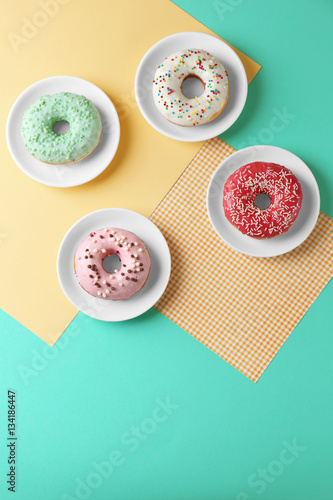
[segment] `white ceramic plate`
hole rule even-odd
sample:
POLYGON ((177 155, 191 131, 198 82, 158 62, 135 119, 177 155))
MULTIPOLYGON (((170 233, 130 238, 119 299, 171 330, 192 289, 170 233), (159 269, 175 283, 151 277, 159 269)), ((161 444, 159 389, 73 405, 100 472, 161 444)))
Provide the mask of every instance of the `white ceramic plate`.
POLYGON ((248 88, 246 72, 242 63, 238 56, 230 46, 215 36, 199 32, 181 32, 169 36, 161 40, 151 47, 140 62, 135 79, 135 95, 140 111, 149 124, 159 132, 167 137, 181 141, 190 142, 203 141, 214 137, 226 131, 237 119, 241 113, 246 101, 248 88), (170 123, 157 109, 153 99, 153 81, 157 67, 163 60, 174 52, 188 48, 195 48, 207 50, 220 60, 227 70, 229 79, 229 98, 226 106, 222 113, 213 121, 200 126, 192 127, 184 127, 170 123))
POLYGON ((66 234, 59 249, 57 263, 57 269, 59 281, 65 295, 74 306, 82 312, 93 318, 110 322, 127 320, 141 315, 156 303, 164 291, 168 283, 171 269, 171 259, 168 246, 161 232, 150 220, 138 213, 130 210, 118 208, 107 208, 90 213, 75 223, 66 234), (151 258, 151 269, 147 280, 143 288, 129 299, 121 301, 104 300, 90 295, 80 287, 74 271, 74 254, 79 245, 90 232, 105 227, 119 227, 137 234, 147 247, 151 258))
POLYGON ((214 173, 208 187, 207 202, 207 207, 210 220, 214 228, 224 242, 236 250, 245 254, 258 257, 272 257, 286 253, 298 246, 307 238, 315 226, 320 211, 320 197, 318 185, 311 171, 301 159, 290 152, 279 147, 260 145, 245 148, 236 152, 223 161, 214 173), (223 202, 223 193, 224 183, 230 175, 243 165, 255 161, 273 162, 284 166, 292 171, 298 179, 302 187, 303 197, 301 209, 295 222, 287 232, 274 238, 260 240, 244 235, 231 224, 224 215, 223 202))
POLYGON ((96 177, 106 169, 116 153, 120 136, 120 128, 118 116, 115 107, 109 98, 100 88, 88 81, 77 77, 67 76, 55 76, 38 81, 26 89, 17 99, 13 105, 8 116, 6 130, 7 144, 13 160, 23 172, 33 179, 43 184, 55 187, 71 187, 86 183, 96 177), (61 92, 69 92, 85 96, 92 101, 100 113, 103 127, 101 139, 94 151, 83 160, 69 165, 49 165, 34 158, 25 148, 21 134, 21 124, 23 115, 27 108, 45 94, 51 94, 61 92))

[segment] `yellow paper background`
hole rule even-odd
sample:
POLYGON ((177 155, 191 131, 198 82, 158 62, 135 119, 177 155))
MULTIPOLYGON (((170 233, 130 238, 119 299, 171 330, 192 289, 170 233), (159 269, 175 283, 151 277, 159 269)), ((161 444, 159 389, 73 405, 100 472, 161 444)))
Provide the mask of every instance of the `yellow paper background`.
MULTIPOLYGON (((141 115, 136 105, 133 90, 136 69, 145 52, 161 38, 180 31, 199 31, 211 33, 208 29, 169 1, 135 0, 112 1, 94 0, 48 0, 49 11, 43 17, 41 4, 47 5, 47 0, 32 1, 18 0, 6 4, 6 13, 2 12, 0 53, 2 62, 1 123, 0 153, 1 157, 1 193, 0 251, 2 266, 0 307, 52 346, 78 312, 62 294, 56 275, 56 259, 58 249, 64 235, 74 222, 89 212, 106 207, 122 207, 135 210, 149 216, 191 160, 202 144, 177 142, 164 137, 149 126, 141 115), (5 143, 5 125, 7 116, 14 101, 25 88, 39 80, 54 75, 71 75, 87 79, 99 86, 113 101, 119 113, 121 122, 121 136, 119 148, 113 161, 104 173, 86 185, 63 189, 48 187, 35 182, 22 173, 12 160, 5 143), (28 20, 40 26, 32 32, 22 31, 28 20)), ((250 81, 261 67, 238 51, 250 81)))

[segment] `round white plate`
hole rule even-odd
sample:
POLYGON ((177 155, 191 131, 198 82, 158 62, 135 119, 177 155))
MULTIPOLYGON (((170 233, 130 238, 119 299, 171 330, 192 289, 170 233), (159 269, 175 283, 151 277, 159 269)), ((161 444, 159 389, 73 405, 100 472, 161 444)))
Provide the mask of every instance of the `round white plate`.
POLYGON ((120 136, 120 128, 118 116, 115 107, 109 98, 100 88, 88 81, 77 77, 67 76, 55 76, 38 81, 26 89, 17 99, 13 105, 8 116, 6 130, 7 145, 14 161, 23 172, 33 179, 43 184, 55 187, 71 187, 86 183, 96 177, 106 169, 116 153, 120 136), (50 165, 42 162, 33 157, 26 149, 21 134, 21 124, 23 115, 27 108, 45 94, 51 94, 60 92, 69 92, 86 96, 97 108, 101 116, 103 128, 100 142, 90 155, 78 162, 67 165, 50 165))
POLYGON ((278 147, 272 146, 259 145, 245 148, 236 152, 223 161, 214 173, 210 182, 207 195, 207 207, 210 220, 215 230, 224 242, 236 250, 247 255, 259 257, 272 257, 286 253, 298 246, 307 238, 315 226, 320 211, 320 197, 318 185, 311 171, 303 161, 295 155, 288 151, 278 147), (268 239, 259 240, 243 234, 232 225, 225 217, 223 206, 223 192, 224 184, 228 177, 240 167, 254 161, 272 162, 284 166, 292 171, 298 179, 302 187, 303 197, 301 209, 295 222, 287 232, 281 235, 268 239))
POLYGON ((58 252, 57 265, 58 278, 63 291, 71 303, 82 312, 93 318, 110 322, 127 320, 139 316, 149 309, 158 301, 168 284, 171 268, 171 259, 169 249, 164 237, 158 228, 149 219, 138 213, 130 210, 118 208, 108 208, 95 211, 85 216, 76 222, 65 235, 58 252), (118 301, 105 300, 92 296, 83 290, 79 284, 74 271, 74 254, 79 245, 90 232, 103 227, 119 227, 137 234, 147 247, 151 258, 151 269, 147 280, 143 288, 129 299, 118 301))
POLYGON ((170 138, 186 142, 193 142, 206 140, 214 137, 226 131, 237 119, 241 113, 246 101, 248 88, 246 72, 242 63, 238 56, 230 46, 215 36, 199 32, 181 32, 169 36, 161 40, 151 47, 140 62, 135 79, 135 95, 140 111, 149 124, 159 132, 170 138), (157 67, 163 60, 174 52, 188 48, 195 48, 207 50, 221 61, 228 73, 229 83, 229 98, 226 106, 222 113, 214 120, 201 126, 191 127, 183 127, 169 122, 157 109, 153 99, 153 81, 157 67))

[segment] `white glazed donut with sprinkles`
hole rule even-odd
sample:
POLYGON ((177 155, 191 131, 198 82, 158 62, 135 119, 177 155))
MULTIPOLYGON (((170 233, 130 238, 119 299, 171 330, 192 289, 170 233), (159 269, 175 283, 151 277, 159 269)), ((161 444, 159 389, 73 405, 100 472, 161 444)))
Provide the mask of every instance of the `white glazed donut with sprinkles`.
POLYGON ((74 258, 74 269, 80 285, 85 291, 94 296, 102 299, 115 300, 113 301, 127 299, 139 291, 145 284, 150 271, 150 258, 148 250, 142 240, 132 232, 117 228, 105 228, 90 233, 81 243, 77 249, 74 258), (103 260, 112 254, 117 254, 121 262, 121 268, 113 273, 107 272, 103 266, 103 260))
POLYGON ((205 124, 218 117, 227 104, 229 93, 229 87, 228 74, 221 62, 210 53, 200 49, 187 49, 176 52, 168 57, 158 66, 153 83, 153 97, 157 108, 166 119, 175 124, 183 126, 196 126, 205 124), (191 98, 186 97, 182 91, 182 84, 188 77, 197 77, 205 87, 202 95, 191 98))

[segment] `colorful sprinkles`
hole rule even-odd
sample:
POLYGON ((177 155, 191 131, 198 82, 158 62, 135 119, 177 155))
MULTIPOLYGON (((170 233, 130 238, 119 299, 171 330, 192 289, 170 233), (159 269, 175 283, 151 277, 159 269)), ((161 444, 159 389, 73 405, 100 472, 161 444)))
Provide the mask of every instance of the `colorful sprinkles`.
POLYGON ((213 55, 201 49, 186 49, 168 57, 158 66, 153 83, 153 92, 154 100, 158 110, 171 122, 183 126, 195 126, 204 124, 218 116, 223 111, 228 99, 229 90, 228 74, 221 62, 217 61, 213 55), (202 95, 189 98, 182 93, 182 84, 187 77, 198 77, 204 85, 204 91, 202 95))

